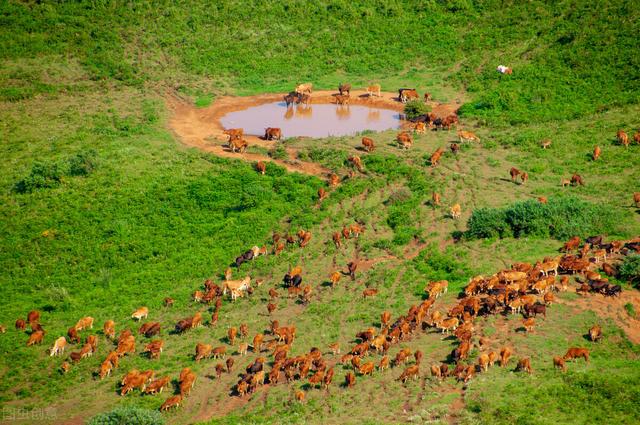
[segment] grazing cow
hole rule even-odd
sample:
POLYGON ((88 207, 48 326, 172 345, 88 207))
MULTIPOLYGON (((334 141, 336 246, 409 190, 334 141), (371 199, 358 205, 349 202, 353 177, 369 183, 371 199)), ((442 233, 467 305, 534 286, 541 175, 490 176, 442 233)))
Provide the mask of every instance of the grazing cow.
POLYGON ((452 152, 456 156, 460 149, 460 145, 456 143, 452 143, 450 146, 451 153, 452 152))
POLYGON ((26 328, 26 321, 22 319, 17 319, 15 323, 15 327, 17 331, 18 330, 24 331, 26 328))
POLYGON ((144 391, 145 394, 153 394, 162 393, 162 389, 169 387, 170 381, 170 377, 163 377, 155 380, 149 383, 146 387, 144 391))
POLYGON ((500 366, 503 367, 507 366, 508 363, 511 355, 511 350, 507 347, 502 347, 499 353, 500 354, 500 358, 499 363, 500 361, 500 366))
POLYGON ((339 176, 338 177, 335 173, 331 173, 329 176, 329 185, 333 187, 337 186, 338 185, 340 181, 339 176))
POLYGON ((404 383, 409 379, 417 379, 419 376, 419 365, 413 365, 405 369, 398 379, 404 383))
POLYGON ((243 139, 234 139, 229 142, 229 147, 234 154, 237 150, 240 153, 244 153, 244 152, 248 146, 248 143, 243 139))
POLYGON ((50 356, 62 355, 67 344, 66 337, 62 336, 55 341, 53 346, 50 351, 50 356))
POLYGON ((328 192, 323 188, 319 188, 318 193, 318 195, 319 201, 323 201, 328 196, 328 192))
POLYGON ((578 174, 574 174, 571 178, 571 184, 574 185, 578 185, 582 186, 584 185, 584 181, 582 177, 578 174))
POLYGON ((465 141, 475 141, 479 142, 480 141, 479 137, 472 132, 468 131, 460 130, 457 132, 460 143, 462 143, 465 141))
POLYGON ((161 353, 162 353, 164 342, 161 340, 153 340, 152 342, 146 345, 143 351, 143 353, 149 353, 149 358, 152 359, 157 359, 159 358, 161 353))
POLYGON ((139 329, 138 334, 143 334, 145 337, 149 338, 156 335, 160 334, 161 330, 161 324, 158 322, 150 322, 143 324, 139 329))
POLYGON ((304 84, 300 84, 295 87, 295 92, 299 94, 311 94, 312 92, 312 87, 313 87, 312 83, 302 83, 304 84))
POLYGON ((567 252, 568 252, 572 251, 576 249, 580 246, 581 240, 578 236, 574 236, 568 241, 563 245, 562 251, 567 252))
POLYGON ((357 270, 358 265, 357 261, 352 261, 347 264, 348 272, 348 273, 351 278, 351 280, 355 280, 355 274, 357 270))
POLYGON ((455 331, 458 326, 459 322, 458 318, 454 317, 446 319, 445 319, 438 323, 437 327, 438 327, 444 335, 445 331, 447 333, 450 331, 455 331))
POLYGON ((538 201, 543 204, 547 204, 548 203, 548 199, 546 197, 542 196, 541 196, 537 198, 538 201))
POLYGON ((441 369, 439 365, 435 364, 436 365, 432 365, 430 369, 431 373, 431 376, 441 379, 442 377, 441 369))
POLYGON ((404 89, 399 89, 399 98, 402 103, 406 103, 410 100, 415 99, 419 99, 420 97, 417 92, 416 89, 410 89, 402 88, 404 89))
POLYGON ((571 180, 567 179, 561 179, 561 186, 564 187, 569 186, 571 184, 571 180))
POLYGON ((423 133, 426 131, 426 124, 423 122, 418 122, 414 124, 413 128, 414 132, 422 134, 423 133))
POLYGON ((347 83, 342 83, 340 84, 338 89, 340 93, 340 95, 344 95, 345 93, 348 95, 350 94, 351 86, 351 84, 347 83))
POLYGON ((262 344, 264 339, 264 335, 259 333, 254 336, 252 347, 254 352, 260 352, 262 348, 262 344))
POLYGON ((434 167, 437 165, 443 154, 445 150, 443 149, 445 148, 440 147, 432 154, 430 158, 431 166, 434 167))
POLYGON ((636 143, 640 144, 640 131, 639 131, 635 133, 633 138, 636 143))
POLYGON ((598 159, 599 158, 601 154, 601 150, 599 146, 596 145, 594 148, 593 155, 593 159, 594 161, 598 159))
POLYGON ((452 126, 453 126, 459 122, 457 115, 453 114, 455 115, 450 115, 446 117, 442 120, 442 127, 448 130, 450 130, 452 126))
POLYGON ((266 140, 281 140, 282 136, 282 133, 280 128, 275 128, 269 127, 265 129, 265 133, 264 138, 266 140))
POLYGON ((640 192, 634 192, 633 197, 634 205, 635 203, 636 208, 640 208, 640 192))
POLYGON ((545 139, 540 142, 542 148, 545 149, 549 148, 551 146, 552 142, 550 139, 545 139))
POLYGON ((256 164, 256 169, 261 175, 265 175, 266 170, 266 166, 264 162, 262 161, 258 161, 256 164))
POLYGON ((534 318, 528 318, 523 320, 523 327, 524 327, 526 332, 532 332, 535 325, 535 321, 534 318))
POLYGON ((453 205, 450 210, 450 214, 453 219, 457 219, 460 218, 461 214, 461 207, 459 203, 457 203, 453 205))
POLYGON ((432 96, 431 93, 425 93, 424 96, 424 101, 425 103, 430 101, 432 100, 432 96))
POLYGON ((367 87, 367 92, 369 97, 375 96, 380 97, 381 97, 381 85, 379 84, 372 84, 367 87))
POLYGON ((628 137, 627 133, 622 130, 618 130, 616 137, 617 139, 623 146, 628 147, 629 143, 628 137))
POLYGON ((81 318, 74 327, 79 331, 80 331, 87 328, 92 329, 94 320, 92 317, 88 317, 81 318))
POLYGON ((524 310, 527 318, 528 317, 529 317, 533 314, 534 317, 537 317, 537 314, 542 314, 546 319, 546 307, 544 304, 540 304, 536 303, 537 304, 525 304, 524 306, 524 310))
POLYGON ((172 298, 168 297, 165 297, 163 303, 165 307, 172 307, 174 303, 174 300, 172 298))
POLYGON ((483 353, 479 356, 478 361, 478 365, 480 369, 481 370, 486 372, 488 369, 490 361, 489 356, 488 354, 484 353, 483 353))
POLYGON ((354 155, 350 157, 349 156, 348 161, 351 163, 359 170, 357 171, 363 172, 364 168, 363 167, 362 161, 360 157, 356 155, 354 155))
POLYGON ((363 291, 363 298, 366 298, 374 296, 378 294, 378 290, 373 288, 368 288, 363 291))
POLYGON ((303 403, 305 399, 305 392, 302 390, 296 390, 294 394, 295 394, 295 398, 297 402, 303 403))
POLYGON ((195 361, 197 362, 203 359, 210 357, 213 349, 212 345, 208 344, 197 343, 196 348, 195 361))
POLYGON ((114 339, 115 337, 115 322, 112 320, 107 320, 104 324, 103 329, 104 336, 110 339, 114 339))
POLYGON ((230 357, 229 359, 228 357, 225 363, 227 369, 227 373, 231 373, 232 368, 234 364, 234 359, 230 357))
MULTIPOLYGON (((307 94, 302 94, 297 97, 296 102, 296 103, 301 104, 308 106, 311 101, 311 96, 307 94)), ((307 110, 302 108, 298 108, 298 114, 303 115, 307 114, 307 110)), ((308 110, 311 111, 311 109, 308 110)))
POLYGON ((374 140, 368 137, 363 137, 361 141, 362 144, 366 152, 370 152, 374 151, 375 147, 375 145, 374 140))
POLYGON ((521 171, 514 167, 513 166, 510 170, 510 174, 512 182, 516 183, 517 178, 521 173, 521 171))
POLYGON ((218 347, 216 347, 211 350, 211 356, 214 358, 224 358, 226 355, 226 347, 222 346, 218 347))
POLYGON ((516 369, 516 371, 525 371, 530 374, 532 373, 532 369, 530 363, 530 359, 528 358, 523 358, 518 361, 518 363, 516 369))
POLYGON ((299 230, 301 231, 298 231, 297 235, 299 239, 299 246, 302 247, 306 247, 310 241, 312 235, 310 231, 299 230))
POLYGON ((29 346, 37 344, 41 344, 43 341, 44 335, 44 331, 40 330, 33 332, 30 336, 27 343, 27 346, 29 346))
POLYGON ((36 310, 32 310, 34 311, 30 311, 27 316, 27 322, 31 324, 36 323, 38 323, 40 319, 40 312, 36 310))
POLYGON ((435 206, 440 206, 441 198, 440 194, 436 192, 433 192, 432 195, 432 204, 435 206))
POLYGON ((364 376, 367 375, 372 375, 373 372, 375 368, 375 366, 374 362, 367 362, 359 367, 358 370, 359 373, 364 376))
POLYGON ((593 325, 589 330, 589 336, 591 341, 595 342, 602 338, 603 334, 602 333, 602 328, 598 325, 593 325))
POLYGON ((147 307, 140 307, 140 308, 133 312, 131 316, 131 318, 138 321, 143 319, 147 319, 149 311, 147 307))
POLYGON ((172 408, 176 408, 179 407, 183 400, 183 398, 181 394, 180 394, 170 397, 161 405, 160 410, 161 411, 166 411, 172 408))
POLYGON ((341 273, 337 271, 335 272, 333 272, 330 276, 331 287, 335 287, 335 285, 339 282, 341 277, 341 273))
POLYGON ((223 131, 223 135, 224 134, 229 136, 228 140, 229 144, 232 140, 238 140, 242 138, 243 134, 243 129, 241 128, 231 128, 233 129, 228 129, 223 131))
POLYGON ((565 362, 563 358, 559 356, 555 356, 557 357, 553 357, 553 362, 554 368, 556 368, 561 369, 564 373, 566 370, 566 366, 565 362))
POLYGON ((76 327, 75 326, 68 329, 67 335, 69 338, 69 342, 72 343, 80 343, 81 341, 80 337, 78 334, 76 327))
POLYGON ((563 357, 564 360, 572 360, 580 357, 584 358, 587 363, 589 362, 589 353, 588 349, 584 348, 569 348, 567 352, 563 357))

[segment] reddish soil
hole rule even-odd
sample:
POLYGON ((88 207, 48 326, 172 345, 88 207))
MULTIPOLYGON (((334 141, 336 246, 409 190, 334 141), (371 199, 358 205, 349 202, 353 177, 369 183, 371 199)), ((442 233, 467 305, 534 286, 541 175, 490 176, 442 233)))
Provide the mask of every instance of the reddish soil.
POLYGON ((640 319, 631 317, 623 307, 629 302, 633 305, 636 312, 640 311, 640 292, 633 290, 630 291, 622 291, 618 297, 607 297, 597 294, 587 294, 575 300, 568 301, 558 300, 559 303, 566 304, 581 310, 590 310, 596 313, 600 317, 612 319, 619 328, 623 329, 629 340, 636 344, 640 344, 640 319))

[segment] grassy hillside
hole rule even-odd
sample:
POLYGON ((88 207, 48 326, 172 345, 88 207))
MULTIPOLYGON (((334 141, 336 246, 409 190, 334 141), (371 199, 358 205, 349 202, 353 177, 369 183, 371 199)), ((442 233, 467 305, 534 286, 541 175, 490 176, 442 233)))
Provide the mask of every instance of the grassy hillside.
MULTIPOLYGON (((227 327, 247 322, 252 335, 268 327, 267 294, 291 265, 301 264, 315 293, 308 307, 282 295, 274 318, 299 326, 294 355, 340 340, 344 351, 358 331, 378 325, 381 311, 390 310, 395 317, 422 299, 425 282, 447 278, 452 286, 439 308, 450 304, 471 275, 492 273, 516 261, 533 261, 556 253, 562 242, 543 232, 452 242, 467 229, 467 219, 479 208, 503 209, 540 196, 574 199, 611 214, 605 224, 573 222, 576 232, 606 232, 610 238, 640 235, 640 216, 631 203, 631 192, 640 191, 639 145, 623 148, 614 139, 619 127, 633 134, 640 126, 638 41, 640 37, 640 5, 630 1, 587 2, 411 1, 223 1, 213 2, 0 2, 0 246, 0 323, 9 329, 0 336, 0 408, 30 411, 52 406, 62 419, 87 417, 123 404, 157 409, 165 397, 116 396, 117 382, 127 369, 152 369, 175 378, 181 367, 192 366, 199 376, 194 396, 179 410, 166 416, 169 423, 190 423, 212 419, 209 423, 397 423, 435 421, 470 423, 637 423, 639 351, 619 327, 628 314, 616 303, 607 311, 579 308, 575 294, 565 294, 532 336, 519 331, 521 317, 491 317, 478 321, 479 331, 492 339, 492 348, 512 343, 518 356, 531 356, 535 372, 530 378, 496 367, 464 387, 449 380, 440 385, 428 377, 404 386, 397 382, 398 368, 360 379, 352 392, 335 385, 328 391, 310 390, 305 405, 292 403, 292 395, 304 382, 274 386, 242 401, 228 395, 237 374, 212 378, 214 362, 193 363, 193 348, 198 341, 223 345, 227 327), (452 132, 432 132, 418 137, 411 151, 398 151, 392 131, 373 134, 379 150, 369 156, 355 150, 361 137, 287 140, 300 159, 318 162, 343 176, 350 167, 346 158, 355 152, 362 156, 366 171, 340 185, 317 207, 317 189, 327 185, 318 178, 289 172, 271 163, 263 177, 249 164, 182 147, 168 128, 167 93, 177 93, 204 107, 218 95, 286 91, 302 80, 321 88, 334 88, 341 80, 360 86, 377 80, 389 92, 406 85, 432 92, 437 101, 463 99, 462 124, 478 133, 483 143, 464 147, 457 156, 447 152, 438 168, 429 166, 430 153, 456 139, 452 132), (125 359, 113 377, 100 382, 91 376, 112 346, 100 335, 99 353, 60 376, 60 358, 50 358, 44 350, 82 316, 92 315, 99 329, 107 318, 116 320, 118 330, 138 328, 128 317, 139 305, 149 305, 152 320, 162 321, 166 350, 156 363, 138 355, 125 359), (207 277, 216 278, 239 253, 254 245, 267 244, 273 230, 295 232, 302 227, 315 234, 308 249, 289 247, 282 256, 261 257, 236 273, 266 279, 253 298, 223 304, 219 325, 180 336, 168 334, 175 321, 202 309, 209 318, 211 310, 189 300, 207 277), (13 330, 13 322, 33 308, 42 311, 46 337, 42 347, 25 347, 27 335, 13 330), (565 376, 553 370, 550 359, 571 344, 589 346, 594 356, 589 366, 578 362, 565 376), (355 258, 372 260, 353 283, 345 279, 335 291, 324 285, 329 274, 355 258), (357 220, 366 223, 366 234, 339 251, 329 242, 331 233, 357 220), (596 345, 582 337, 596 321, 605 327, 605 341, 596 345), (512 165, 530 173, 527 185, 511 184, 507 171, 512 165), (559 180, 579 172, 587 185, 562 189, 559 180), (464 207, 461 221, 448 219, 448 207, 457 201, 464 207), (380 290, 378 297, 363 301, 361 293, 367 286, 380 290), (514 67, 513 76, 502 76, 494 70, 499 63, 514 67), (442 194, 444 206, 435 208, 429 201, 434 190, 442 194), (597 164, 589 157, 595 143, 604 149, 597 164), (371 403, 387 406, 382 414, 372 419, 371 403), (166 295, 177 300, 173 310, 161 307, 166 295), (553 138, 552 149, 541 150, 539 140, 553 138)), ((424 351, 427 365, 444 359, 454 346, 452 341, 430 330, 405 343, 424 351)), ((337 367, 335 382, 341 383, 348 368, 337 367)), ((256 356, 236 360, 236 373, 256 356)))

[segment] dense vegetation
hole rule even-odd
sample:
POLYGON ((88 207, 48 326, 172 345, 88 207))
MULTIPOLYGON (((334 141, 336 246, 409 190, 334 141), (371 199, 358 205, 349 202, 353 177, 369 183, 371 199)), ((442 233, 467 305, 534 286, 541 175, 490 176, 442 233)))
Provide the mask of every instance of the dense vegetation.
MULTIPOLYGON (((475 274, 490 274, 514 261, 534 261, 559 249, 558 239, 602 233, 623 237, 640 234, 640 219, 629 198, 640 180, 637 145, 624 149, 613 140, 618 127, 633 133, 640 125, 639 80, 640 3, 621 0, 596 3, 583 0, 512 2, 493 0, 426 0, 284 1, 30 2, 0 1, 0 140, 0 294, 4 300, 0 321, 9 330, 0 336, 0 404, 27 410, 53 405, 85 418, 106 410, 93 423, 118 423, 122 415, 156 423, 160 397, 117 396, 115 383, 124 369, 152 367, 145 357, 126 358, 116 376, 101 382, 91 376, 109 348, 101 342, 98 355, 75 366, 64 378, 58 371, 60 359, 48 357, 43 347, 25 347, 25 334, 12 330, 12 323, 34 307, 43 312, 48 344, 85 314, 95 316, 97 328, 109 317, 125 328, 132 310, 145 303, 166 329, 167 350, 152 368, 173 377, 182 366, 192 365, 201 378, 195 391, 223 396, 211 403, 226 403, 233 374, 218 381, 208 378, 212 364, 193 365, 192 352, 195 341, 222 341, 227 325, 249 320, 252 333, 269 323, 259 292, 278 281, 289 266, 301 263, 319 296, 307 307, 283 298, 277 310, 300 327, 299 351, 340 339, 346 347, 358 330, 378 325, 381 310, 401 314, 423 297, 425 281, 448 279, 451 299, 475 274), (377 152, 362 155, 365 171, 341 183, 319 207, 316 190, 327 185, 318 177, 291 173, 269 162, 265 177, 255 173, 251 163, 224 159, 182 147, 168 130, 167 92, 190 98, 201 108, 220 95, 286 91, 300 81, 312 81, 317 88, 334 88, 342 80, 357 86, 379 81, 385 91, 408 86, 431 92, 437 101, 462 101, 462 123, 479 134, 483 143, 445 154, 440 167, 430 167, 429 154, 455 139, 449 131, 418 135, 411 151, 397 151, 393 132, 376 133, 377 152), (208 277, 217 278, 234 257, 251 246, 269 243, 272 230, 294 232, 303 227, 315 232, 309 249, 288 248, 281 257, 268 256, 242 266, 238 273, 265 277, 267 282, 254 298, 224 304, 219 327, 200 329, 183 338, 169 334, 167 326, 202 307, 189 301, 192 292, 208 277), (356 257, 378 259, 358 280, 330 291, 323 285, 328 273, 356 257), (356 220, 365 224, 365 234, 339 251, 330 242, 331 233, 356 220), (558 181, 578 171, 587 184, 559 197, 558 181), (528 185, 510 184, 507 171, 511 165, 530 172, 528 185), (465 220, 450 220, 447 206, 460 201, 465 220), (363 285, 380 289, 378 298, 362 300, 363 285), (604 148, 597 164, 588 158, 596 142, 604 148), (434 190, 443 194, 442 208, 430 203, 434 190), (173 310, 160 307, 166 295, 177 300, 173 310), (514 75, 497 74, 497 64, 512 66, 514 75), (552 149, 540 150, 539 140, 553 137, 552 149), (534 201, 536 196, 549 196, 547 206, 534 201), (451 235, 468 235, 455 245, 451 235)), ((559 376, 548 360, 569 342, 583 346, 585 325, 600 320, 592 313, 553 305, 546 323, 536 335, 508 334, 534 362, 535 374, 526 378, 498 368, 470 383, 456 420, 466 423, 638 422, 638 350, 611 321, 604 321, 605 340, 593 346, 593 362, 559 376)), ((380 378, 358 380, 358 391, 310 391, 305 405, 290 404, 291 386, 274 386, 213 423, 317 423, 329 418, 344 423, 451 420, 446 415, 459 393, 438 394, 431 383, 401 386, 395 369, 380 378), (371 402, 386 406, 384 417, 369 420, 371 402), (405 402, 427 409, 405 413, 405 402)), ((299 159, 317 162, 343 176, 361 136, 316 140, 289 140, 268 152, 272 158, 288 159, 287 147, 295 147, 299 159)), ((446 358, 452 345, 433 332, 406 344, 424 350, 429 360, 446 358)), ((491 317, 481 323, 487 335, 498 335, 521 325, 519 317, 491 317)), ((621 279, 637 282, 639 257, 630 256, 620 267, 621 279)), ((195 414, 191 405, 168 415, 167 423, 193 423, 195 414)))
MULTIPOLYGON (((213 5, 194 1, 137 2, 119 6, 104 2, 26 3, 10 1, 0 5, 2 59, 12 61, 29 57, 59 65, 70 55, 86 78, 93 80, 114 80, 133 86, 167 80, 195 91, 233 87, 241 92, 290 88, 296 81, 311 80, 320 86, 333 85, 346 74, 357 83, 372 80, 389 81, 389 77, 400 73, 410 80, 431 71, 456 68, 447 78, 465 86, 475 100, 464 107, 464 114, 497 122, 524 123, 574 118, 609 108, 638 102, 640 61, 635 53, 640 37, 640 4, 626 0, 614 0, 601 4, 585 1, 534 1, 505 5, 499 0, 414 1, 408 0, 392 2, 365 0, 320 1, 303 4, 294 0, 278 1, 255 0, 250 2, 220 1, 213 5), (515 68, 513 76, 500 76, 494 69, 500 62, 515 68), (611 23, 611 17, 620 17, 618 24, 611 23)), ((46 74, 16 68, 4 76, 2 99, 18 100, 42 93, 59 92, 67 87, 51 82, 46 74)))
POLYGON ((468 229, 465 235, 470 238, 513 237, 519 238, 528 236, 542 238, 552 237, 559 240, 565 240, 577 235, 583 238, 599 234, 614 234, 625 233, 619 226, 620 221, 613 210, 603 205, 592 204, 574 197, 564 197, 562 198, 552 198, 546 203, 542 203, 536 200, 530 200, 516 203, 503 208, 489 208, 485 207, 474 210, 468 222, 468 229))

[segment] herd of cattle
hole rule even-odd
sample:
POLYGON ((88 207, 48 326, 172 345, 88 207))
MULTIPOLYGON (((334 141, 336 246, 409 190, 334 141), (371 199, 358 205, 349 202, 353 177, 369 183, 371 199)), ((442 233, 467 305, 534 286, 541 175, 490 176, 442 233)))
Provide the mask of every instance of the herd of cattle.
MULTIPOLYGON (((259 356, 244 369, 232 391, 240 397, 256 391, 262 385, 296 381, 307 382, 310 388, 331 386, 338 364, 348 370, 344 378, 344 387, 354 387, 357 378, 381 372, 390 367, 406 367, 397 378, 403 382, 421 376, 422 351, 402 348, 390 358, 390 349, 431 328, 441 333, 454 335, 459 344, 442 363, 430 365, 429 373, 439 380, 451 376, 466 383, 478 373, 484 372, 497 361, 502 367, 507 366, 515 348, 507 346, 497 347, 473 325, 478 317, 499 314, 524 314, 523 329, 532 333, 540 316, 546 318, 547 308, 555 302, 554 292, 569 290, 569 275, 575 275, 578 295, 589 292, 606 296, 617 296, 621 291, 621 286, 609 284, 607 276, 616 275, 615 262, 628 253, 640 253, 640 238, 627 241, 604 242, 601 235, 582 241, 577 236, 564 243, 561 256, 545 258, 533 264, 517 263, 491 276, 472 277, 454 305, 446 309, 436 301, 448 290, 448 281, 431 282, 425 286, 426 300, 410 307, 407 313, 393 320, 390 311, 381 313, 379 328, 371 327, 354 335, 357 343, 341 356, 339 343, 328 344, 328 358, 319 347, 313 347, 306 354, 290 355, 296 336, 296 325, 281 326, 277 320, 272 320, 268 328, 254 335, 251 344, 245 342, 249 335, 248 324, 228 328, 226 345, 218 346, 199 342, 195 348, 194 361, 199 362, 211 358, 225 361, 214 366, 216 377, 232 372, 235 361, 231 351, 242 358, 250 350, 259 356), (475 346, 480 350, 477 363, 464 363, 475 346)), ((228 295, 232 301, 255 293, 249 276, 236 281, 231 280, 233 272, 229 267, 225 272, 221 286, 209 279, 205 281, 203 289, 193 292, 193 301, 212 306, 213 312, 208 326, 215 326, 224 297, 228 295)), ((67 344, 80 344, 80 350, 71 352, 68 359, 61 364, 60 371, 66 374, 74 364, 92 356, 97 351, 98 335, 87 335, 83 344, 80 332, 94 329, 93 317, 83 317, 62 336, 56 338, 49 352, 50 356, 63 356, 67 344)), ((96 378, 105 379, 117 368, 122 358, 136 353, 136 337, 130 329, 123 329, 116 338, 115 321, 107 320, 102 328, 106 344, 114 345, 95 373, 96 378)), ((123 396, 135 390, 145 394, 158 394, 172 385, 170 376, 156 377, 153 369, 141 371, 135 369, 127 372, 121 379, 119 392, 123 396)), ((311 239, 311 233, 301 229, 295 236, 273 233, 271 249, 254 247, 237 257, 233 265, 237 268, 261 255, 279 254, 287 243, 305 248, 311 239)), ((140 353, 151 360, 158 359, 164 350, 163 339, 150 339, 161 335, 162 323, 152 321, 141 324, 137 333, 149 340, 140 353)), ((281 285, 306 304, 310 302, 311 284, 303 285, 302 268, 289 268, 281 285)), ((179 406, 194 386, 197 375, 187 366, 177 380, 177 394, 171 396, 161 405, 161 410, 179 406)), ((30 311, 25 320, 19 318, 14 325, 17 330, 24 331, 28 325, 31 330, 26 346, 42 344, 46 333, 40 322, 40 311, 30 311)), ((340 249, 345 240, 358 238, 365 230, 362 224, 354 223, 332 234, 332 243, 340 249)), ((552 360, 555 367, 566 370, 565 361, 577 358, 589 359, 589 349, 581 347, 569 347, 563 356, 555 356, 552 360)), ((198 311, 192 316, 179 320, 172 332, 179 334, 204 325, 202 312, 198 311)), ((358 264, 353 260, 347 266, 347 271, 335 271, 329 277, 330 287, 335 287, 343 274, 355 280, 358 264)), ((150 313, 148 307, 141 307, 130 315, 135 322, 147 319, 150 313)), ((272 314, 279 294, 276 286, 269 290, 268 314, 272 314)), ((531 358, 521 357, 515 369, 532 373, 531 358)), ((602 337, 602 328, 595 324, 588 332, 590 339, 595 342, 602 337)), ((297 390, 294 395, 297 400, 304 401, 305 391, 297 390)), ((363 292, 364 297, 375 295, 378 290, 370 288, 363 292)), ((165 298, 165 308, 173 305, 172 298, 165 298)), ((256 279, 256 287, 260 287, 264 280, 256 279)))

